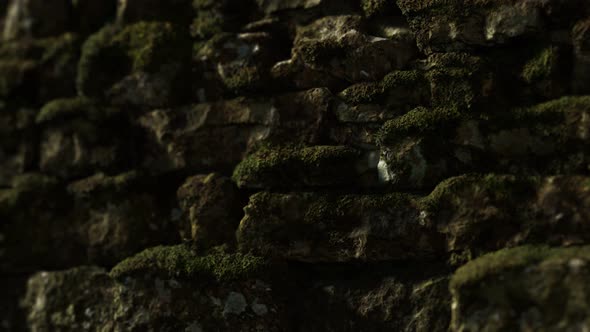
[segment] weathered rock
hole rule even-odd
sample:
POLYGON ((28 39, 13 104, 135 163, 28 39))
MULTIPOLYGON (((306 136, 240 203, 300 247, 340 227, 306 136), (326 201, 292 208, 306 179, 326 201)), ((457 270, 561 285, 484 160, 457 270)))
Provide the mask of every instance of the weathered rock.
POLYGON ((301 144, 315 144, 322 135, 321 129, 327 115, 332 96, 326 89, 314 89, 308 91, 277 96, 271 100, 259 98, 241 98, 215 103, 206 103, 175 109, 153 111, 141 117, 140 123, 147 131, 155 151, 148 151, 144 164, 152 170, 184 169, 194 172, 204 169, 230 170, 243 159, 247 152, 259 142, 279 140, 284 143, 301 144))
POLYGON ((393 14, 399 14, 399 8, 394 1, 388 0, 361 0, 361 6, 366 17, 373 18, 379 16, 385 16, 393 14))
POLYGON ((245 25, 258 17, 256 6, 252 0, 221 0, 217 1, 203 0, 192 1, 195 13, 191 26, 191 35, 196 38, 205 40, 214 36, 215 34, 225 32, 237 32, 242 31, 245 25))
POLYGON ((238 243, 241 250, 258 254, 305 262, 345 262, 360 261, 373 262, 448 257, 451 264, 461 263, 464 259, 509 246, 531 243, 549 243, 560 245, 589 242, 588 225, 584 223, 590 190, 586 177, 519 178, 512 176, 489 175, 485 176, 465 176, 450 179, 440 184, 430 195, 422 197, 404 194, 345 195, 312 193, 293 193, 287 194, 259 193, 252 196, 238 231, 238 243))
POLYGON ((329 16, 320 19, 298 30, 294 45, 292 63, 300 63, 324 74, 333 76, 339 79, 351 82, 359 82, 380 80, 388 73, 394 70, 405 69, 408 65, 417 55, 413 38, 409 35, 402 35, 397 38, 385 38, 372 36, 363 31, 360 16, 329 16))
POLYGON ((137 159, 133 157, 136 144, 133 133, 118 109, 100 104, 93 100, 81 97, 71 99, 62 99, 53 101, 45 105, 37 117, 37 122, 42 128, 40 148, 40 167, 42 171, 66 179, 78 178, 82 176, 88 176, 97 171, 114 172, 124 170, 134 165, 137 159), (105 132, 100 128, 109 128, 110 132, 105 132))
POLYGON ((264 88, 268 89, 269 85, 271 67, 280 59, 281 53, 277 51, 271 35, 265 32, 250 32, 252 33, 229 34, 219 34, 212 38, 201 48, 196 55, 204 71, 201 84, 195 88, 203 91, 206 96, 211 84, 217 82, 226 90, 235 93, 259 91, 264 88))
POLYGON ((379 195, 341 195, 302 193, 281 194, 259 193, 252 196, 248 205, 245 209, 246 214, 238 230, 238 243, 241 250, 262 255, 277 256, 291 260, 310 262, 346 262, 358 260, 371 262, 387 260, 399 260, 432 257, 441 251, 443 243, 431 226, 419 222, 420 210, 412 196, 401 194, 379 195))
POLYGON ((300 323, 296 330, 301 331, 390 331, 447 331, 450 321, 450 297, 447 277, 426 272, 428 268, 423 265, 419 267, 406 267, 378 265, 359 269, 332 268, 334 273, 320 273, 321 267, 314 271, 312 285, 302 293, 302 310, 300 323), (352 274, 355 278, 346 278, 352 274))
POLYGON ((8 9, 3 32, 3 39, 8 40, 31 37, 36 38, 41 38, 59 35, 65 33, 67 30, 70 17, 70 1, 66 0, 11 0, 8 9))
POLYGON ((164 107, 181 103, 191 89, 183 80, 190 72, 191 43, 187 32, 179 26, 164 22, 141 22, 122 28, 107 26, 89 38, 84 44, 78 68, 77 86, 79 94, 88 97, 107 99, 113 104, 134 106, 146 108, 164 107))
POLYGON ((353 85, 342 91, 338 96, 344 101, 337 105, 335 110, 336 116, 339 122, 348 123, 382 123, 393 118, 404 114, 416 107, 429 105, 431 93, 429 83, 425 78, 422 72, 416 70, 412 71, 395 71, 385 76, 383 80, 377 83, 361 83, 353 85))
POLYGON ((439 107, 454 107, 471 109, 475 109, 489 107, 488 105, 495 105, 502 96, 497 90, 497 84, 495 74, 489 64, 487 59, 465 53, 443 53, 431 55, 428 59, 426 76, 431 85, 431 91, 432 105, 439 107))
POLYGON ((587 132, 587 115, 590 104, 588 97, 566 97, 524 109, 490 115, 463 115, 452 109, 417 109, 399 118, 387 122, 383 127, 380 135, 381 159, 379 168, 383 180, 399 188, 418 188, 431 187, 448 177, 477 170, 491 172, 529 174, 570 174, 574 172, 587 172, 587 147, 585 143, 587 132), (450 137, 443 141, 441 137, 450 137))
POLYGON ((215 173, 207 175, 199 175, 188 178, 176 193, 184 214, 183 224, 181 228, 181 236, 186 239, 192 240, 197 248, 201 250, 225 244, 235 246, 235 233, 242 215, 242 200, 238 191, 231 179, 215 173))
POLYGON ((294 188, 342 186, 375 186, 379 184, 377 176, 378 151, 372 151, 365 153, 355 149, 342 146, 315 146, 299 148, 295 147, 262 148, 247 157, 236 167, 233 178, 239 187, 254 189, 294 188))
POLYGON ((408 19, 413 31, 415 32, 418 44, 421 50, 428 54, 439 52, 470 50, 479 47, 487 47, 510 42, 516 39, 544 32, 548 26, 543 14, 551 9, 549 4, 553 4, 564 1, 545 1, 537 0, 517 2, 509 1, 493 1, 487 0, 475 2, 463 1, 447 2, 435 0, 426 1, 399 0, 398 4, 408 19))
POLYGON ((95 331, 105 330, 120 331, 156 329, 160 331, 218 331, 225 330, 258 331, 262 329, 269 331, 283 331, 288 325, 284 306, 273 285, 264 275, 264 262, 257 257, 226 254, 221 252, 199 257, 183 246, 153 248, 125 261, 118 265, 108 275, 104 270, 92 267, 84 267, 58 272, 42 272, 35 275, 29 280, 27 294, 24 303, 28 313, 28 322, 33 331, 51 330, 74 331, 84 330, 95 331))
POLYGON ((588 313, 588 261, 590 257, 589 247, 554 248, 526 246, 492 253, 473 261, 458 270, 452 278, 450 287, 453 297, 451 331, 483 330, 488 331, 569 331, 582 329, 590 324, 588 313))

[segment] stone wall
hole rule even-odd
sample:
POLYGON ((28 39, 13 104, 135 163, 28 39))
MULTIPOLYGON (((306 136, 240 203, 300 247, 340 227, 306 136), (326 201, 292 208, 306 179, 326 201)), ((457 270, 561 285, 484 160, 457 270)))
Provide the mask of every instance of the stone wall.
POLYGON ((0 2, 0 319, 0 331, 356 331, 586 331, 590 324, 590 5, 583 0, 113 0, 13 0, 0 2))

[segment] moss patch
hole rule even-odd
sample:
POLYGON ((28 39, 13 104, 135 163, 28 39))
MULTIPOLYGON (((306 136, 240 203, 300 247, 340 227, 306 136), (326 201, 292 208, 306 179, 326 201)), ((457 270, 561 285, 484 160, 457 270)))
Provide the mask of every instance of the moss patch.
POLYGON ((442 133, 447 128, 457 124, 461 118, 461 114, 455 109, 451 108, 439 108, 431 110, 421 107, 419 107, 396 119, 388 121, 381 129, 377 137, 377 141, 382 145, 394 142, 399 138, 414 135, 420 135, 442 133))
POLYGON ((408 88, 415 89, 420 89, 428 84, 424 76, 421 72, 415 70, 411 70, 409 71, 395 71, 388 74, 378 83, 362 83, 356 84, 342 91, 339 96, 348 103, 353 105, 379 102, 393 90, 408 88))
POLYGON ((87 39, 83 47, 78 69, 78 76, 77 81, 78 91, 85 95, 95 95, 114 83, 127 74, 135 71, 156 72, 166 64, 187 64, 191 56, 192 44, 187 33, 182 28, 167 22, 141 22, 124 27, 122 30, 113 26, 107 26, 87 39))
POLYGON ((525 82, 530 83, 542 80, 550 79, 558 67, 559 63, 559 48, 552 46, 541 51, 534 57, 525 64, 521 76, 525 82))
POLYGON ((545 246, 524 246, 515 248, 504 249, 481 257, 468 263, 456 271, 451 280, 450 287, 454 289, 467 285, 476 283, 489 276, 492 276, 510 270, 525 267, 540 262, 554 259, 565 260, 578 257, 590 258, 590 247, 552 248, 545 246))
POLYGON ((36 119, 36 122, 40 124, 65 119, 79 117, 86 117, 91 120, 100 120, 116 112, 116 109, 109 107, 102 107, 98 105, 96 101, 89 98, 81 97, 74 98, 67 98, 54 100, 43 106, 36 119))
POLYGON ((236 253, 232 254, 225 253, 223 249, 216 250, 205 256, 198 256, 188 245, 178 245, 174 246, 160 246, 148 249, 136 255, 121 262, 111 270, 110 275, 115 278, 142 275, 146 273, 162 274, 168 277, 197 278, 202 277, 219 281, 231 281, 251 277, 263 270, 267 263, 264 259, 247 254, 236 253))
POLYGON ((329 178, 338 177, 343 174, 333 173, 331 166, 339 166, 339 169, 345 170, 349 169, 348 164, 354 166, 354 161, 358 159, 360 155, 359 151, 353 148, 341 146, 329 146, 295 147, 291 146, 275 147, 263 146, 253 154, 244 159, 235 169, 233 175, 233 179, 240 187, 247 183, 263 183, 270 181, 273 183, 290 183, 302 177, 312 176, 316 173, 320 172, 325 176, 324 180, 329 182, 329 178))
POLYGON ((192 23, 191 28, 191 36, 200 39, 205 39, 223 31, 223 25, 224 21, 222 16, 220 16, 218 12, 214 11, 199 11, 196 16, 192 23))
POLYGON ((386 0, 361 0, 361 6, 366 17, 372 17, 377 15, 383 13, 387 12, 392 6, 392 1, 386 0))

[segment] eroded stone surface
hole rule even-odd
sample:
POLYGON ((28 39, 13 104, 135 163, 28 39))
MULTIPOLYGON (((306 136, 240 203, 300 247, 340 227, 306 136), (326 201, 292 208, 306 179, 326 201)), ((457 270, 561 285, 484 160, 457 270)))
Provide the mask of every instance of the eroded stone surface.
POLYGON ((181 208, 184 213, 181 234, 183 238, 192 240, 197 248, 204 249, 225 244, 232 246, 235 244, 235 232, 242 216, 240 212, 242 205, 241 195, 230 179, 215 173, 205 175, 198 175, 188 178, 178 190, 177 195, 181 208))
POLYGON ((82 267, 64 271, 38 273, 29 280, 27 293, 24 303, 28 313, 28 322, 33 330, 59 329, 65 331, 99 331, 107 328, 113 331, 127 331, 131 329, 157 329, 163 331, 180 331, 232 330, 255 331, 261 328, 271 331, 281 331, 288 327, 283 303, 277 291, 267 286, 261 287, 269 282, 260 271, 260 264, 254 257, 236 256, 221 253, 200 257, 192 253, 189 248, 178 246, 155 248, 117 266, 108 274, 105 270, 94 267, 82 267), (250 304, 265 304, 269 309, 268 314, 261 316, 254 313, 250 304), (134 274, 133 270, 143 266, 143 274, 134 274), (175 271, 184 267, 188 268, 179 274, 175 271), (223 274, 219 274, 222 268, 228 269, 223 274), (214 264, 226 263, 223 267, 214 264))
POLYGON ((251 197, 238 231, 238 244, 242 251, 306 262, 325 262, 378 261, 420 259, 444 256, 451 257, 449 263, 460 264, 466 258, 505 247, 528 243, 549 243, 557 245, 566 245, 574 243, 588 243, 587 226, 584 222, 589 187, 585 177, 520 178, 512 176, 489 175, 485 176, 466 176, 449 179, 438 186, 430 195, 422 197, 406 194, 368 195, 350 195, 299 193, 282 194, 270 193, 258 193, 251 197))

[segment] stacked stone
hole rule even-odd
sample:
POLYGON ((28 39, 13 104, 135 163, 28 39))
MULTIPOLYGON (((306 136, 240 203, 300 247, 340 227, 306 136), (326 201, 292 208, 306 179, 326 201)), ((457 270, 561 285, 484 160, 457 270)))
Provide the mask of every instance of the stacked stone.
POLYGON ((589 143, 590 93, 590 8, 584 1, 536 0, 519 1, 371 0, 13 0, 1 5, 0 82, 0 285, 0 327, 12 331, 391 331, 578 331, 590 326, 587 283, 589 279, 590 205, 589 143))

